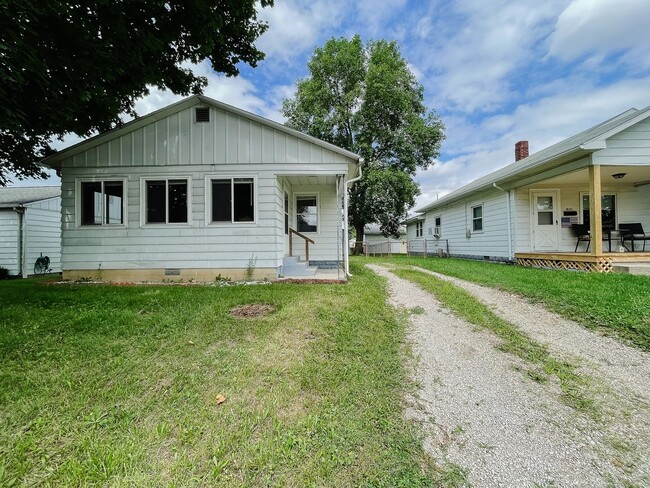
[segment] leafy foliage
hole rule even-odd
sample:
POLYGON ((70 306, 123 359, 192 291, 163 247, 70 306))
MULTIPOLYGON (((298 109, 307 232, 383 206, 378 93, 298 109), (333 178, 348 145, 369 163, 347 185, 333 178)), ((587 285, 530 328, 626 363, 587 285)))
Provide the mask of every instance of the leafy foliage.
POLYGON ((427 112, 423 102, 424 92, 401 55, 397 43, 383 40, 364 44, 358 34, 349 40, 344 38, 328 40, 323 47, 317 48, 308 64, 310 76, 297 82, 296 96, 284 101, 283 112, 289 126, 357 153, 367 161, 363 177, 351 190, 350 218, 356 230, 358 240, 363 239, 363 228, 366 223, 378 222, 384 235, 397 235, 399 224, 412 204, 420 189, 412 178, 417 170, 429 167, 437 156, 444 136, 443 124, 434 112, 427 112))
MULTIPOLYGON (((254 67, 265 55, 254 47, 255 40, 268 28, 265 22, 257 21, 254 0, 189 0, 181 2, 169 2, 165 0, 126 0, 121 2, 53 0, 7 0, 0 9, 0 55, 3 67, 0 73, 0 170, 0 185, 6 185, 9 171, 19 177, 46 177, 36 161, 51 152, 49 144, 53 138, 72 132, 82 136, 112 128, 120 124, 120 113, 136 116, 133 102, 148 93, 149 85, 168 89, 178 94, 200 93, 208 80, 193 74, 187 65, 209 59, 214 70, 233 77, 238 74, 237 63, 244 62, 254 67)), ((259 0, 262 7, 273 5, 273 0, 259 0)))

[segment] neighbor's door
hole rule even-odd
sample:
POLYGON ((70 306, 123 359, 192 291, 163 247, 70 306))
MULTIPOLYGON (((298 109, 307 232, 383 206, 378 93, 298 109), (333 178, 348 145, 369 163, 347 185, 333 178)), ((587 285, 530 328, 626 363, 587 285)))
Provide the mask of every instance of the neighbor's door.
POLYGON ((555 190, 545 190, 543 191, 531 191, 532 217, 532 240, 535 251, 559 251, 559 243, 559 191, 555 190))

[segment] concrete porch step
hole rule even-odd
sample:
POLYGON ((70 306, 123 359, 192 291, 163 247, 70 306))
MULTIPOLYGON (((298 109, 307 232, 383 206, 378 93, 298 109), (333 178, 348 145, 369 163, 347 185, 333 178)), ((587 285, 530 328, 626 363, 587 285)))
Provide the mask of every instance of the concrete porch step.
POLYGON ((632 274, 639 275, 650 275, 650 263, 644 262, 627 262, 623 263, 617 263, 613 264, 612 269, 613 272, 632 274))
POLYGON ((304 261, 300 261, 297 257, 285 257, 283 260, 283 271, 282 273, 284 277, 301 276, 314 276, 319 268, 313 266, 309 266, 308 262, 304 261))

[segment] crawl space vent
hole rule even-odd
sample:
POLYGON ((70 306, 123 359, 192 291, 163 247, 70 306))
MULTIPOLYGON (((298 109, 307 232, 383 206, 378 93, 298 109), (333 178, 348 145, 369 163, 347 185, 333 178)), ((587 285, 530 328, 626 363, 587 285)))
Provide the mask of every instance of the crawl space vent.
POLYGON ((195 109, 195 122, 209 122, 210 120, 210 114, 209 107, 198 107, 196 108, 195 109))

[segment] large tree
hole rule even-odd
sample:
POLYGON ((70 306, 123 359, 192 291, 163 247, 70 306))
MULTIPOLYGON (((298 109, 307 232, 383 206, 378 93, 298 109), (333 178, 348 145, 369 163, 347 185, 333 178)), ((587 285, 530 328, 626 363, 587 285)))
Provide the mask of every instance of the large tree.
POLYGON ((351 39, 333 38, 327 41, 323 47, 316 49, 308 64, 309 76, 298 81, 296 95, 284 101, 283 112, 289 126, 357 153, 366 160, 363 178, 351 188, 349 217, 356 231, 357 243, 363 239, 364 227, 367 223, 378 222, 384 236, 398 236, 399 225, 415 202, 420 186, 413 180, 416 171, 430 166, 439 153, 440 145, 444 137, 444 128, 438 116, 433 111, 427 111, 423 101, 424 91, 409 68, 407 61, 402 57, 396 42, 372 41, 364 45, 358 35, 351 39))
MULTIPOLYGON (((268 26, 257 19, 256 0, 121 0, 3 0, 0 4, 0 150, 0 186, 5 185, 10 171, 19 178, 46 176, 36 162, 50 151, 50 141, 70 132, 83 136, 115 127, 121 123, 120 114, 135 116, 134 104, 137 99, 147 94, 149 85, 168 89, 177 94, 200 93, 207 82, 205 78, 194 75, 187 65, 208 59, 215 71, 231 76, 238 74, 237 63, 244 62, 254 67, 264 56, 253 44, 268 26)), ((273 0, 258 0, 262 7, 273 6, 273 0)))

